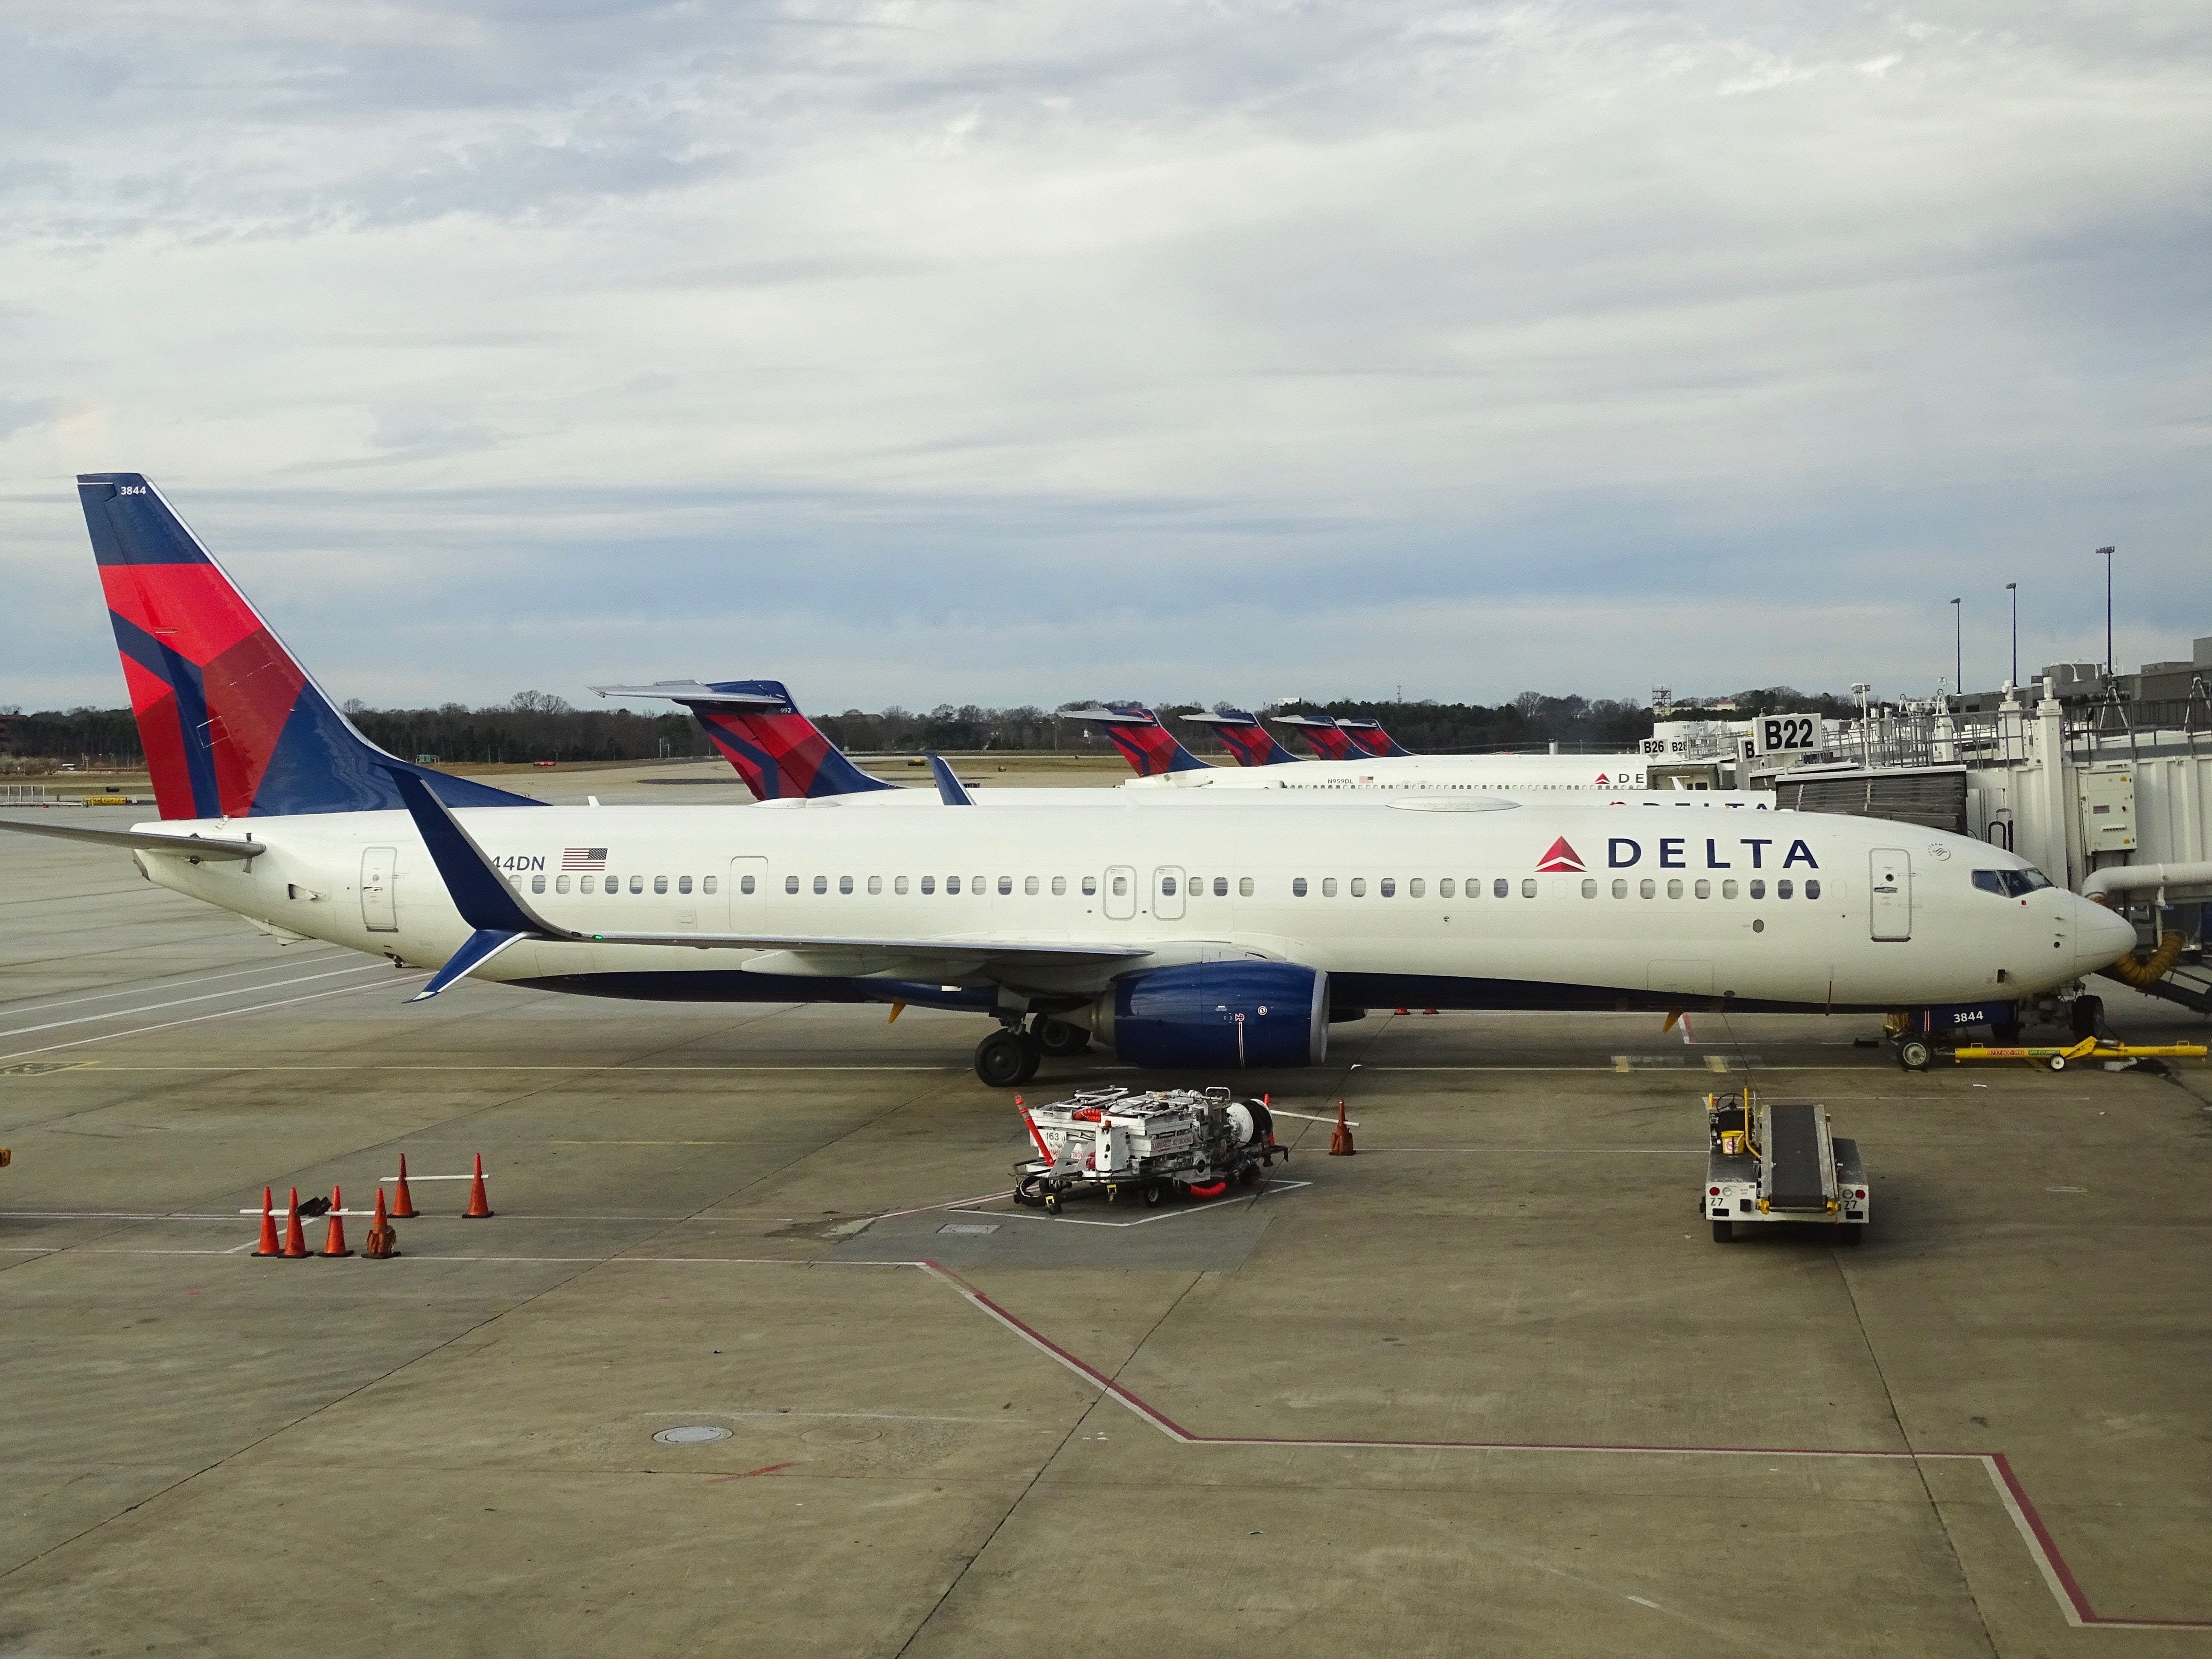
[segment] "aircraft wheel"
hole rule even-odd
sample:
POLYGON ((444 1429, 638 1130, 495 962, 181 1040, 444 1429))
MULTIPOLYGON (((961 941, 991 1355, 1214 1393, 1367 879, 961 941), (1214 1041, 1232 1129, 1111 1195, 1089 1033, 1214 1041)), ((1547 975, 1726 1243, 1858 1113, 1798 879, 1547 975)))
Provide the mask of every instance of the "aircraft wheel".
POLYGON ((989 1033, 978 1044, 974 1055, 974 1066, 980 1081, 994 1088, 1012 1087, 1035 1071, 1033 1053, 1016 1033, 1001 1029, 989 1033))
POLYGON ((1923 1072, 1928 1069, 1932 1058, 1932 1052, 1928 1043, 1917 1038, 1908 1038, 1899 1044, 1897 1053, 1899 1065, 1908 1071, 1923 1072))
POLYGON ((1018 1081, 1026 1083, 1036 1074, 1044 1056, 1042 1048, 1034 1037, 1024 1034, 1018 1038, 1023 1054, 1023 1061, 1018 1081))
POLYGON ((1066 1058, 1081 1053, 1091 1045, 1091 1034, 1081 1028, 1050 1017, 1040 1017, 1032 1026, 1032 1036, 1045 1057, 1066 1058))
POLYGON ((2083 995, 2075 998, 2071 1006, 2071 1028, 2077 1040, 2094 1036, 2103 1021, 2104 1009, 2101 996, 2083 995))

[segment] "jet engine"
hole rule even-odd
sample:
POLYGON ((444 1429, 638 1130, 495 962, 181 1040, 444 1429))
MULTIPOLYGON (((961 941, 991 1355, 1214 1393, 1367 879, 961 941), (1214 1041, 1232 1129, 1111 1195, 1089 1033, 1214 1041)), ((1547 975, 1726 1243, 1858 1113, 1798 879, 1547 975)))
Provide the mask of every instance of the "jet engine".
POLYGON ((1124 976, 1091 1009, 1092 1030, 1121 1060, 1149 1068, 1245 1068, 1317 1065, 1326 1057, 1329 1015, 1327 973, 1292 963, 1245 960, 1200 963, 1141 971, 1124 976))

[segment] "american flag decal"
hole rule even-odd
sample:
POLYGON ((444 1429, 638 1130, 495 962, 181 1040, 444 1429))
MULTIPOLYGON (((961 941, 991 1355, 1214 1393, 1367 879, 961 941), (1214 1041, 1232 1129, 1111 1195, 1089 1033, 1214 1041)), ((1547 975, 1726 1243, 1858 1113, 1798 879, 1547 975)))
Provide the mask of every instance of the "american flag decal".
POLYGON ((561 868, 563 872, 599 872, 605 869, 608 850, 605 848, 568 848, 563 850, 561 868))

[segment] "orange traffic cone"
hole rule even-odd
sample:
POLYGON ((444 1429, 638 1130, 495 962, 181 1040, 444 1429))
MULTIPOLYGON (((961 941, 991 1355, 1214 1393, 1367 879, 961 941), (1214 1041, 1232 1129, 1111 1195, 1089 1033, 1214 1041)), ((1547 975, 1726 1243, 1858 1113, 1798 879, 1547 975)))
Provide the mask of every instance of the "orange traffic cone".
POLYGON ((261 1257, 275 1257, 280 1254, 280 1246, 273 1217, 273 1196, 271 1188, 264 1187, 258 1244, 253 1255, 261 1257))
POLYGON ((473 1169, 467 1206, 463 1218, 489 1218, 495 1213, 489 1207, 484 1182, 481 1156, 480 1152, 474 1156, 473 1169))
POLYGON ((386 1259, 396 1255, 396 1234, 387 1220, 385 1200, 380 1186, 371 1225, 365 1237, 362 1254, 368 1259, 386 1259))
POLYGON ((414 1218, 417 1213, 413 1206, 407 1177, 407 1168, 405 1157, 403 1152, 398 1158, 398 1172, 391 1213, 395 1218, 414 1218))
POLYGON ((284 1259, 309 1259, 309 1253, 305 1246, 296 1188, 289 1189, 287 1218, 281 1255, 284 1259))
POLYGON ((342 1218, 343 1204, 341 1189, 334 1185, 327 1217, 325 1238, 320 1254, 323 1258, 339 1258, 350 1256, 355 1253, 346 1246, 342 1218))
POLYGON ((1357 1153, 1352 1135, 1346 1117, 1346 1102, 1340 1098, 1338 1119, 1332 1133, 1329 1148, 1329 1156, 1349 1156, 1357 1153))

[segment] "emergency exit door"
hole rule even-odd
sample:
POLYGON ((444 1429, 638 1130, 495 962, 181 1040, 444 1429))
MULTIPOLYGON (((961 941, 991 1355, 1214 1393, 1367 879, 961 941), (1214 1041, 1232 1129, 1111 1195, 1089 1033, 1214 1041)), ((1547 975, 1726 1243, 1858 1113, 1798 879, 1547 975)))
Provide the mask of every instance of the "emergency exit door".
POLYGON ((1184 915, 1186 877, 1181 866, 1160 866, 1155 870, 1153 879, 1152 912, 1156 918, 1165 920, 1179 920, 1184 915))
POLYGON ((1876 848, 1870 851, 1871 937, 1875 941, 1905 941, 1911 938, 1911 869, 1909 854, 1902 848, 1876 848))
POLYGON ((361 871, 360 892, 364 926, 370 932, 397 932, 394 882, 396 848, 386 847, 373 847, 363 849, 361 871))

